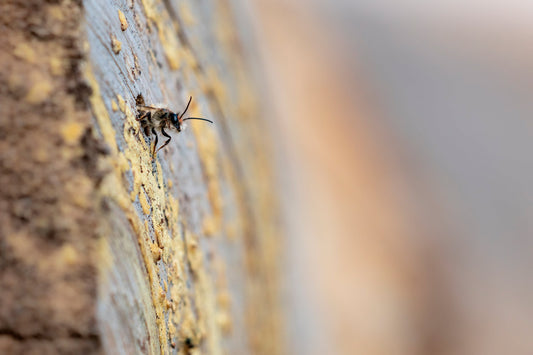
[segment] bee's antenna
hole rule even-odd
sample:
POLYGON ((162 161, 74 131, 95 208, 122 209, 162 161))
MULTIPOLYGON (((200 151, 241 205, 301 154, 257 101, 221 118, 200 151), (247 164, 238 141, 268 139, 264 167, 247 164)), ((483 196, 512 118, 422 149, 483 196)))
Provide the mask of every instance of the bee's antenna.
POLYGON ((212 123, 214 122, 208 119, 202 118, 193 117, 189 117, 182 120, 182 121, 195 119, 197 120, 201 120, 206 121, 212 123))
POLYGON ((192 96, 190 96, 190 98, 186 107, 182 114, 181 113, 180 118, 182 118, 188 109, 190 104, 192 100, 192 96))
POLYGON ((192 100, 192 96, 190 96, 190 98, 186 107, 182 114, 179 116, 182 121, 195 119, 196 120, 201 120, 206 121, 212 123, 214 122, 210 120, 209 119, 193 117, 190 117, 183 119, 183 117, 186 112, 187 111, 192 100))

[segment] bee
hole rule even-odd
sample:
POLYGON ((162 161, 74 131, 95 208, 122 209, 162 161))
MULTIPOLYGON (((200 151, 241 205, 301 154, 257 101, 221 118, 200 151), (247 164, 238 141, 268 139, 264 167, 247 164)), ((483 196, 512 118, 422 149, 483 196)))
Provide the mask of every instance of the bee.
POLYGON ((191 96, 184 111, 181 113, 175 113, 168 109, 164 108, 149 106, 144 105, 144 99, 138 100, 137 104, 138 114, 137 121, 140 121, 141 126, 148 137, 152 133, 155 137, 155 143, 153 148, 152 155, 154 156, 171 141, 171 137, 164 129, 175 129, 180 133, 184 127, 183 122, 187 120, 201 120, 213 123, 211 120, 197 117, 190 117, 184 118, 184 116, 187 111, 192 100, 192 96, 191 96), (158 129, 163 136, 167 138, 164 144, 162 145, 156 150, 158 142, 158 129))

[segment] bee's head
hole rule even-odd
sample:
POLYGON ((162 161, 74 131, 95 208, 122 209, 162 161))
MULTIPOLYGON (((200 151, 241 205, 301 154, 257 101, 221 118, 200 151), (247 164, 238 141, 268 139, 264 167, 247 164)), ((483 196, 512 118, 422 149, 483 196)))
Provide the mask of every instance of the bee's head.
POLYGON ((202 118, 192 117, 183 118, 188 109, 192 99, 192 97, 190 97, 189 101, 183 113, 179 114, 174 113, 170 113, 170 120, 172 124, 178 131, 179 132, 185 127, 182 125, 184 121, 189 120, 201 120, 213 123, 211 120, 206 119, 202 118))
POLYGON ((177 130, 179 133, 181 130, 181 121, 178 115, 179 114, 173 113, 170 114, 170 119, 172 124, 177 130))

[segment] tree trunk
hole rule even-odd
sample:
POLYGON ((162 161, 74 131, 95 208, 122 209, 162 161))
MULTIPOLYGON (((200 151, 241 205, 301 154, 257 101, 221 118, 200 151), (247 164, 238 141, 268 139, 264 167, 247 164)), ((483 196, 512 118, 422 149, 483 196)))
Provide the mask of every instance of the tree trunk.
MULTIPOLYGON (((278 228, 267 126, 246 55, 253 52, 253 41, 245 37, 241 10, 237 4, 225 1, 94 0, 78 1, 3 0, 0 5, 0 21, 3 35, 0 39, 0 183, 0 353, 145 354, 189 353, 274 354, 282 352, 278 293, 278 228), (194 97, 187 115, 211 119, 216 123, 188 120, 190 130, 170 132, 172 141, 153 158, 154 135, 146 135, 137 119, 136 101, 142 97, 147 105, 163 105, 176 112, 183 111, 190 96, 194 97)), ((165 137, 159 133, 159 146, 165 137)))

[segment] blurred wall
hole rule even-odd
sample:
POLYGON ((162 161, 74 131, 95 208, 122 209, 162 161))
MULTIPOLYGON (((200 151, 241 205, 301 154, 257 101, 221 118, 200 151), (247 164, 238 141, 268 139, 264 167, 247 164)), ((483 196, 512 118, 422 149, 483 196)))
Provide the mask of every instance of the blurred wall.
POLYGON ((257 20, 257 31, 276 109, 272 114, 272 127, 277 132, 286 220, 288 225, 286 290, 289 322, 288 343, 293 354, 337 353, 354 354, 532 354, 533 344, 528 331, 533 324, 531 271, 533 182, 532 67, 532 27, 526 22, 533 8, 520 8, 516 1, 506 6, 494 4, 483 6, 472 1, 454 7, 452 3, 434 2, 428 7, 411 0, 400 6, 384 2, 253 1, 257 20))

